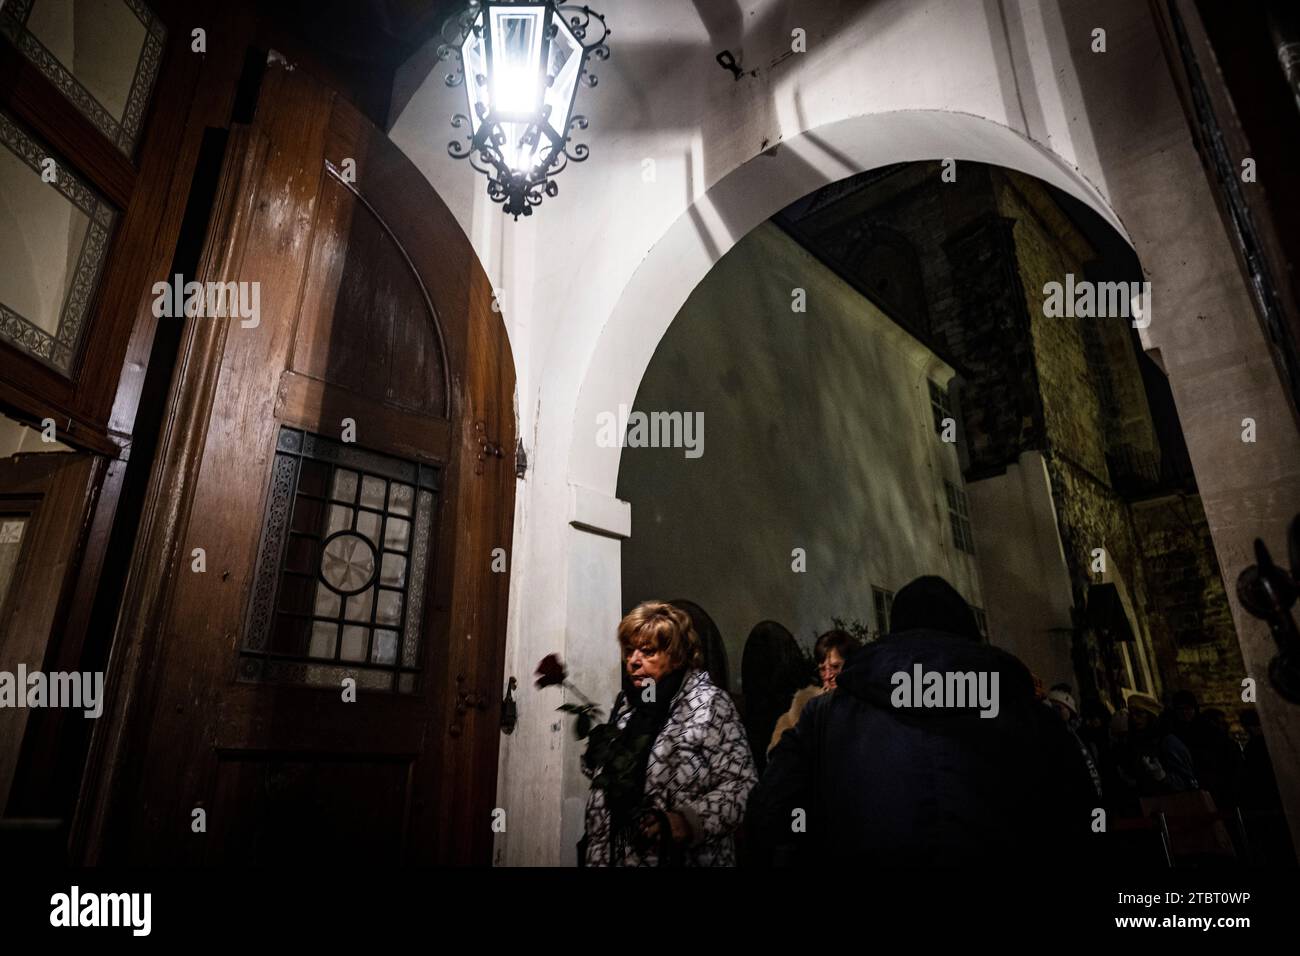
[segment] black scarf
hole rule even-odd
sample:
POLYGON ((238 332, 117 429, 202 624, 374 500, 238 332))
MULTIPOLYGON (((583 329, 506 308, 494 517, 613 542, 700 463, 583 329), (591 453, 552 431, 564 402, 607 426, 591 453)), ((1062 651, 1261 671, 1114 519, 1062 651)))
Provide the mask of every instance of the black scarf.
POLYGON ((653 700, 643 700, 646 688, 637 688, 625 672, 623 676, 623 696, 631 708, 631 716, 611 744, 603 770, 593 784, 606 790, 606 800, 615 830, 620 830, 635 822, 644 808, 646 775, 649 757, 655 741, 667 721, 673 700, 682 686, 688 670, 683 667, 657 681, 653 700))

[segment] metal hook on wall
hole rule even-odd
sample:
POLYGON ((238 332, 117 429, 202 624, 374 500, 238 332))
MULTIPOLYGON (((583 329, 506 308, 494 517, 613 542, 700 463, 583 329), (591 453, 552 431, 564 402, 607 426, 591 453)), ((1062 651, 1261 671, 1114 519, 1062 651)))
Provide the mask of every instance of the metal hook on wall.
POLYGON ((1300 514, 1290 524, 1288 535, 1288 549, 1291 568, 1289 572, 1276 566, 1262 539, 1255 540, 1256 564, 1244 569, 1237 581, 1238 596, 1247 611, 1268 624, 1279 651, 1269 664, 1269 680, 1283 698, 1300 705, 1300 634, 1291 610, 1300 591, 1300 514))
POLYGON ((517 679, 512 675, 509 679, 506 694, 502 702, 501 723, 502 733, 510 735, 517 724, 517 708, 513 693, 517 687, 517 679))

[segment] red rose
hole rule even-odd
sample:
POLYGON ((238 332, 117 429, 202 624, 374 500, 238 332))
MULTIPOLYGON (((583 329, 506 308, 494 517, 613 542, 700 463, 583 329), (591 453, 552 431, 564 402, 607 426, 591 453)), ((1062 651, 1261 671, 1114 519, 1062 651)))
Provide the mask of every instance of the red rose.
POLYGON ((557 654, 551 654, 543 658, 535 672, 537 678, 535 685, 538 689, 561 684, 566 680, 566 671, 557 654))

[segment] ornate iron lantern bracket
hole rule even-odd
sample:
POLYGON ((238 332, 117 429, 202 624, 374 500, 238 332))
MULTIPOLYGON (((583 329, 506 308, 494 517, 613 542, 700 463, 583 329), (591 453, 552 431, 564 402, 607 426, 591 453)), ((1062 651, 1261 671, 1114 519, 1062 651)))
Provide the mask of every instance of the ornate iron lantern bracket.
POLYGON ((473 168, 488 177, 487 195, 514 217, 529 216, 545 197, 559 193, 555 178, 571 162, 586 161, 590 147, 572 142, 572 132, 588 128, 587 117, 573 113, 579 87, 596 87, 598 78, 587 69, 590 58, 609 59, 609 31, 603 16, 586 6, 560 3, 556 0, 469 0, 467 8, 444 23, 438 54, 441 61, 455 61, 455 66, 444 78, 449 87, 465 86, 468 112, 453 114, 452 128, 469 130, 464 137, 448 143, 448 152, 453 158, 468 159, 473 168))

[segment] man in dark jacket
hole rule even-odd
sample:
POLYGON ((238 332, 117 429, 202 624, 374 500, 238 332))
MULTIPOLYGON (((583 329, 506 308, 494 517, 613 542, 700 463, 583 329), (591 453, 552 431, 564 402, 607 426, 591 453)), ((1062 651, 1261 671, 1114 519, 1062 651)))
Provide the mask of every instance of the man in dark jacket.
POLYGON ((778 863, 918 865, 1025 865, 1060 853, 1079 854, 1086 848, 1096 799, 1077 748, 1064 726, 1035 698, 1032 676, 1014 656, 981 642, 972 613, 958 593, 939 577, 920 577, 899 592, 893 605, 893 633, 853 654, 834 691, 809 703, 796 727, 782 738, 748 804, 747 832, 778 863))

